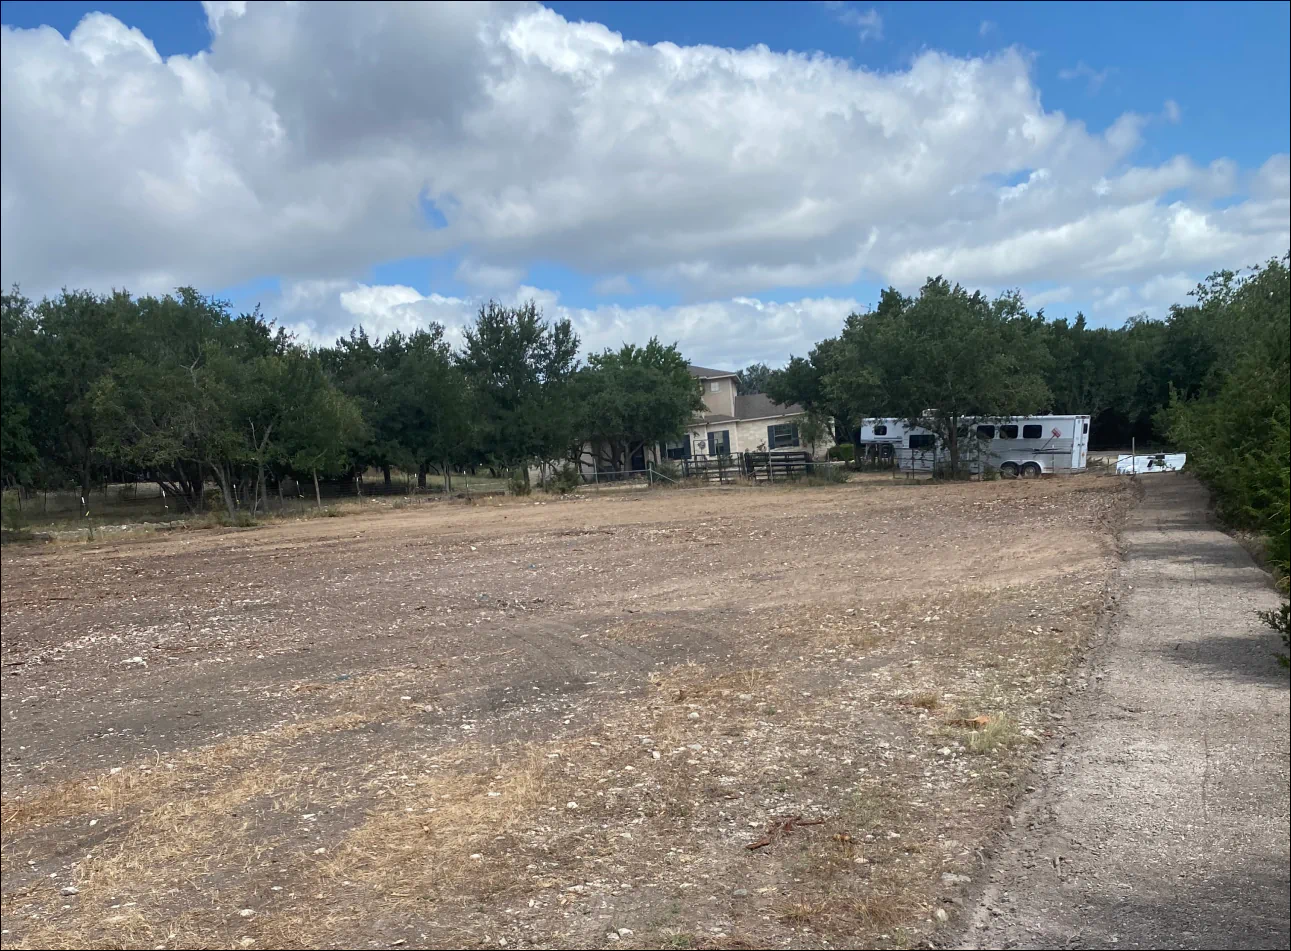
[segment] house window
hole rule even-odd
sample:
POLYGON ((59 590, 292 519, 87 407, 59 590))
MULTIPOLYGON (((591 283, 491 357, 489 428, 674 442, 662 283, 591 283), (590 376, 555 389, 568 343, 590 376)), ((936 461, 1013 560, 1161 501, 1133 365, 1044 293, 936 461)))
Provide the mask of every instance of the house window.
POLYGON ((1018 431, 1019 427, 1015 424, 1008 424, 999 426, 999 437, 1002 439, 1014 439, 1018 438, 1018 431))
POLYGON ((1022 431, 1024 439, 1038 439, 1042 438, 1043 428, 1041 424, 1025 424, 1022 431))
POLYGON ((716 381, 712 381, 709 385, 709 390, 714 393, 719 392, 720 388, 720 384, 716 381))
POLYGON ((909 434, 909 448, 914 449, 929 449, 935 447, 935 435, 931 434, 909 434))
POLYGON ((795 447, 799 445, 798 428, 796 424, 780 424, 768 426, 768 449, 795 447))
POLYGON ((730 442, 728 429, 723 431, 711 432, 707 433, 709 455, 730 455, 730 442))
POLYGON ((995 433, 995 426, 987 424, 988 425, 977 425, 977 434, 979 438, 986 440, 994 439, 995 433))
POLYGON ((686 439, 679 442, 668 442, 665 447, 666 451, 666 457, 671 460, 681 460, 690 458, 690 440, 686 439))
POLYGON ((888 432, 888 427, 884 424, 874 425, 873 432, 875 436, 885 436, 888 432))

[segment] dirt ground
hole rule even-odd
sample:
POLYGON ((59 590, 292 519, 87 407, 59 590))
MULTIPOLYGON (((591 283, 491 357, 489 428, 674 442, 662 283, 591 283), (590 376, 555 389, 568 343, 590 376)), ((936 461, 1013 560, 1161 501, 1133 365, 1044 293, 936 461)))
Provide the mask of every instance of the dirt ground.
POLYGON ((449 503, 233 531, 176 531, 90 544, 6 547, 2 564, 3 758, 3 943, 5 947, 605 947, 698 948, 916 946, 955 926, 987 843, 1004 827, 1069 689, 1073 658, 1108 608, 1128 487, 1112 477, 912 486, 879 479, 833 487, 664 490, 576 499, 449 503))

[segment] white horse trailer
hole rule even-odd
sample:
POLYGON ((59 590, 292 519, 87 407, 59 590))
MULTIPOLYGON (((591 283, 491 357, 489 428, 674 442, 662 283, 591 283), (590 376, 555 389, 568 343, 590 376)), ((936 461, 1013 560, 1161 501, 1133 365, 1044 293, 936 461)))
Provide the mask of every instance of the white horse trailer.
MULTIPOLYGON (((1089 415, 1047 415, 1042 416, 964 419, 958 430, 961 462, 977 473, 991 467, 1008 477, 1037 477, 1044 474, 1084 471, 1087 465, 1090 419, 1089 415)), ((949 462, 949 447, 930 428, 910 426, 903 420, 890 418, 873 418, 862 421, 860 442, 864 445, 891 445, 898 468, 916 471, 931 471, 949 462)))

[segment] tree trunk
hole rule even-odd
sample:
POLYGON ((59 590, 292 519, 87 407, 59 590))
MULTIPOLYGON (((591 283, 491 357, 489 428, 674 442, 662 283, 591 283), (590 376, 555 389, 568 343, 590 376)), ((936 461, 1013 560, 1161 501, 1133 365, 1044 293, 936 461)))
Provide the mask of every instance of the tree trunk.
POLYGON ((950 420, 948 435, 951 477, 953 479, 958 478, 959 474, 959 452, 958 429, 958 417, 952 416, 950 420))
POLYGON ((382 466, 384 486, 387 493, 391 490, 392 484, 392 473, 390 465, 387 464, 382 466))
POLYGON ((262 498, 266 500, 266 509, 267 507, 267 498, 265 494, 265 475, 264 468, 262 463, 257 462, 257 471, 253 488, 251 514, 253 518, 258 514, 262 498))
POLYGON ((232 489, 232 473, 222 465, 217 465, 213 462, 210 464, 222 493, 230 520, 236 521, 236 512, 232 489))
POLYGON ((452 472, 450 464, 446 462, 443 465, 445 492, 447 494, 451 494, 452 490, 452 472))
POLYGON ((417 471, 417 486, 419 491, 425 491, 427 487, 427 468, 425 463, 419 463, 417 471))
POLYGON ((318 477, 316 468, 312 470, 313 482, 315 490, 317 509, 322 510, 321 495, 318 477))
POLYGON ((277 479, 277 489, 280 505, 280 512, 285 511, 285 502, 283 492, 281 475, 277 479))

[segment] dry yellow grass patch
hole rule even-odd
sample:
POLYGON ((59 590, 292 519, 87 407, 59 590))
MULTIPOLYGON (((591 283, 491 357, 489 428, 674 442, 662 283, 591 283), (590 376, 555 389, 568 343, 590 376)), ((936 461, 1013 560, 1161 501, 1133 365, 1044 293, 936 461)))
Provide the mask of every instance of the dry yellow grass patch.
POLYGON ((317 869, 321 881, 357 883, 396 901, 433 899, 455 891, 470 882, 472 894, 490 891, 511 864, 508 840, 539 807, 550 804, 557 792, 549 778, 550 766, 541 751, 531 751, 498 768, 480 772, 450 768, 421 776, 411 788, 391 797, 347 835, 337 853, 317 869))
POLYGON ((237 770, 271 750, 307 735, 353 729, 369 719, 355 711, 334 716, 296 722, 258 733, 231 738, 215 745, 164 761, 149 761, 90 777, 71 780, 40 790, 28 797, 0 801, 0 822, 4 840, 50 822, 88 814, 117 813, 137 806, 145 807, 184 787, 218 777, 219 772, 237 770))

